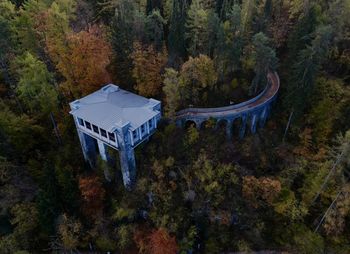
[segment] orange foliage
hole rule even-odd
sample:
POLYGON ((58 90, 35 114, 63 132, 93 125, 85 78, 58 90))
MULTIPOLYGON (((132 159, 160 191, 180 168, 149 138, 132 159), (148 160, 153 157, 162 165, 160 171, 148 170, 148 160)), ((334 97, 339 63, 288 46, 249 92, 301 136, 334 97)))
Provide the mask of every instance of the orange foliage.
POLYGON ((171 237, 168 233, 164 228, 159 228, 158 230, 154 230, 150 236, 149 239, 150 240, 149 247, 149 253, 152 254, 176 254, 178 250, 178 248, 175 237, 171 237))
POLYGON ((259 205, 259 201, 261 200, 271 205, 281 190, 281 185, 280 181, 271 179, 267 177, 256 178, 253 176, 245 176, 243 179, 243 188, 242 186, 243 197, 247 199, 253 207, 257 208, 259 205))
POLYGON ((107 42, 101 27, 95 25, 85 31, 81 31, 78 33, 71 33, 67 35, 65 47, 48 39, 47 44, 48 53, 56 63, 56 67, 66 80, 62 85, 63 92, 72 97, 79 97, 90 93, 98 89, 110 81, 110 77, 106 69, 106 68, 110 61, 111 51, 110 44, 107 42))
POLYGON ((162 78, 161 73, 166 63, 167 59, 167 53, 164 47, 163 52, 157 52, 152 46, 144 47, 138 42, 134 42, 134 51, 132 55, 133 62, 134 66, 133 71, 133 76, 136 82, 135 88, 141 95, 146 96, 156 96, 160 94, 161 90, 162 78))
POLYGON ((158 229, 154 230, 150 233, 144 230, 137 230, 134 235, 134 239, 139 249, 139 253, 158 254, 176 254, 179 250, 175 237, 170 236, 166 229, 162 228, 158 229))
POLYGON ((102 186, 100 179, 96 176, 91 176, 87 177, 83 177, 79 179, 79 187, 84 202, 83 205, 83 209, 84 214, 91 218, 95 218, 102 212, 103 206, 103 202, 105 195, 105 191, 102 186))

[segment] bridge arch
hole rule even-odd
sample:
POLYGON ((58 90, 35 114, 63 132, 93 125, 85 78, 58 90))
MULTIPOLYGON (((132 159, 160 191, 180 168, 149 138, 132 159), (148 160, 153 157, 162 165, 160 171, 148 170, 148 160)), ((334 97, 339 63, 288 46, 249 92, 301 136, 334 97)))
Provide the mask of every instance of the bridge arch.
POLYGON ((263 127, 270 112, 271 105, 276 98, 280 85, 280 81, 277 72, 269 72, 267 76, 267 84, 264 90, 257 96, 245 102, 224 107, 210 108, 187 108, 176 113, 176 121, 186 125, 189 120, 194 123, 197 129, 200 129, 203 122, 211 118, 217 119, 216 127, 219 127, 224 119, 226 122, 226 131, 229 138, 232 136, 232 133, 236 134, 238 128, 239 130, 239 137, 243 138, 246 132, 247 127, 249 126, 250 132, 255 133, 258 126, 263 127), (239 128, 235 122, 239 118, 241 122, 239 128), (236 130, 232 130, 234 126, 236 130))
POLYGON ((196 121, 194 120, 188 119, 190 120, 185 120, 184 123, 184 127, 185 129, 189 129, 190 127, 199 128, 197 125, 196 121))

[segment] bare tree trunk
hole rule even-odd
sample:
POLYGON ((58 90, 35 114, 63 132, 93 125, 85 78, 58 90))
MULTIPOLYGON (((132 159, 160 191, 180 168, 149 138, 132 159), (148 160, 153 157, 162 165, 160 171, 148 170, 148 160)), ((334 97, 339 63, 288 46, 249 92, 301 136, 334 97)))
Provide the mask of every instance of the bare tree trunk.
POLYGON ((286 127, 285 130, 283 137, 282 143, 283 142, 284 144, 286 136, 290 126, 291 122, 294 112, 294 110, 292 110, 289 116, 288 122, 286 127))

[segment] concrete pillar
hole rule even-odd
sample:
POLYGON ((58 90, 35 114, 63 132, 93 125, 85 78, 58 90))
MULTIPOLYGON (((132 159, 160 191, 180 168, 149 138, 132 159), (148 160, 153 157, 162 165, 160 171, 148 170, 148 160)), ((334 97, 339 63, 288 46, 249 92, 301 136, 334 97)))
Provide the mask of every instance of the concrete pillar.
POLYGON ((253 114, 251 122, 251 130, 252 134, 255 134, 256 133, 257 119, 257 115, 255 114, 253 114))
POLYGON ((128 124, 117 130, 117 137, 120 147, 119 145, 119 150, 120 164, 123 178, 123 182, 126 189, 131 190, 133 187, 135 183, 136 179, 136 165, 133 146, 132 148, 131 143, 131 139, 128 131, 129 125, 130 124, 128 124))
MULTIPOLYGON (((100 155, 102 160, 106 162, 110 166, 114 165, 114 161, 112 161, 112 160, 108 154, 107 150, 107 146, 101 141, 97 139, 97 142, 99 150, 100 155)), ((109 172, 109 167, 103 167, 104 174, 105 178, 108 182, 111 182, 112 180, 112 176, 110 170, 109 172)))
POLYGON ((242 121, 242 122, 239 132, 239 138, 242 139, 244 137, 246 128, 247 120, 247 116, 245 115, 243 115, 241 119, 242 121))
POLYGON ((91 167, 94 167, 95 163, 96 153, 95 143, 94 138, 93 138, 81 131, 82 130, 77 129, 78 135, 83 153, 83 154, 85 161, 87 161, 91 167))
POLYGON ((226 135, 228 140, 231 140, 232 138, 233 124, 233 120, 227 120, 226 127, 226 135))
POLYGON ((184 128, 184 121, 182 120, 176 120, 175 123, 178 128, 184 128))
POLYGON ((200 131, 201 127, 201 126, 204 121, 200 120, 194 120, 194 121, 196 125, 197 130, 200 131))
POLYGON ((97 142, 99 150, 100 155, 102 160, 107 161, 108 161, 108 160, 107 156, 108 157, 105 145, 102 141, 98 140, 97 141, 97 142))
POLYGON ((260 126, 262 129, 265 125, 268 113, 268 109, 266 108, 269 106, 265 106, 260 115, 260 126))

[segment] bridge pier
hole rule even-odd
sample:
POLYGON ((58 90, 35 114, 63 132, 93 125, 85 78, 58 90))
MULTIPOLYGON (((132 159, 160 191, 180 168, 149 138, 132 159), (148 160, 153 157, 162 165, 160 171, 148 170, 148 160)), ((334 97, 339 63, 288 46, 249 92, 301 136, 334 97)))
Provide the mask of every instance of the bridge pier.
POLYGON ((231 140, 233 135, 232 136, 233 132, 232 134, 233 124, 233 120, 231 119, 226 120, 227 123, 226 124, 226 136, 228 140, 231 140))
POLYGON ((276 99, 280 84, 279 78, 276 72, 269 72, 267 77, 268 81, 267 85, 263 92, 262 92, 254 98, 239 104, 215 108, 189 108, 176 113, 176 122, 178 126, 184 126, 188 120, 195 123, 198 130, 199 130, 203 121, 213 118, 217 120, 216 129, 218 128, 219 122, 225 120, 227 124, 226 127, 226 134, 228 139, 231 139, 233 135, 233 121, 238 118, 241 118, 241 125, 239 128, 239 138, 242 139, 245 135, 247 124, 248 123, 251 133, 256 133, 257 127, 264 127, 266 121, 269 116, 272 104, 276 99))
POLYGON ((257 121, 257 115, 255 114, 253 114, 251 121, 251 133, 254 134, 256 133, 257 121))
POLYGON ((263 127, 265 126, 268 116, 269 117, 271 109, 271 105, 266 105, 261 116, 260 126, 263 127))
POLYGON ((247 121, 247 117, 248 116, 244 115, 242 117, 242 122, 239 132, 239 138, 242 139, 243 139, 243 138, 245 134, 247 121))
POLYGON ((196 127, 198 131, 200 131, 202 124, 205 120, 195 120, 196 127))

